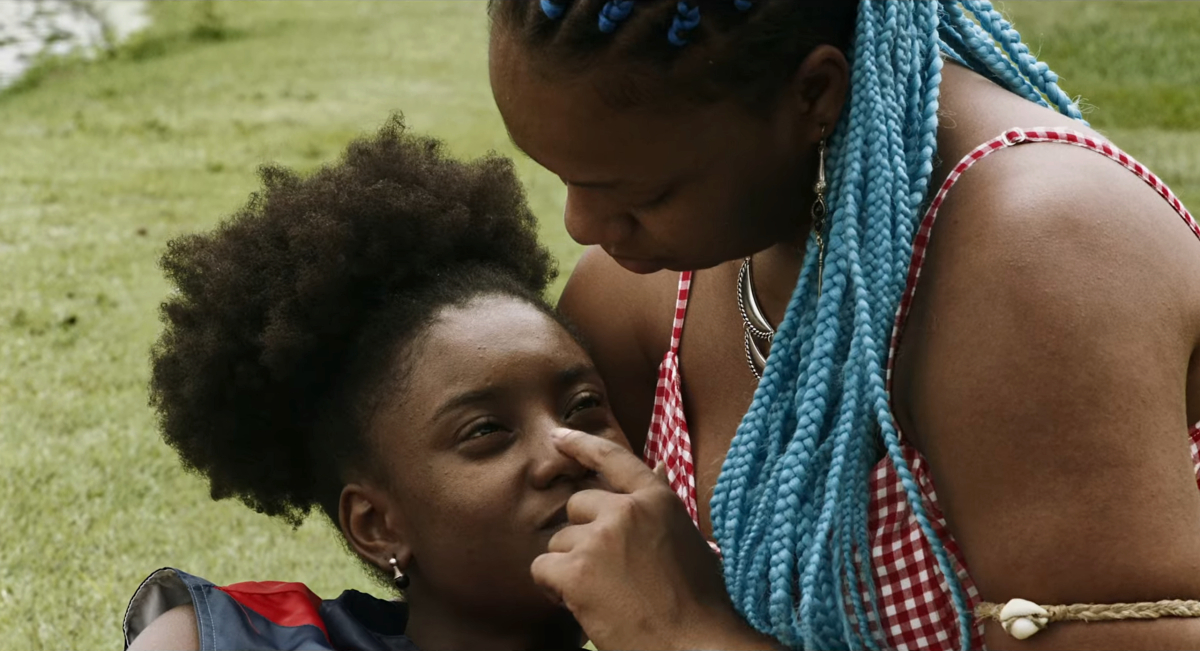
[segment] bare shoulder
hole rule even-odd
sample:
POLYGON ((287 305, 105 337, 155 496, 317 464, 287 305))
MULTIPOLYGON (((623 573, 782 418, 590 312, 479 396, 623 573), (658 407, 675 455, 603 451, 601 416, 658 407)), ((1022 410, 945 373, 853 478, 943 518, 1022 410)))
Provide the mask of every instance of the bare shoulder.
POLYGON ((668 344, 679 274, 670 270, 647 275, 634 274, 622 268, 599 248, 589 248, 581 258, 568 280, 557 307, 583 334, 589 345, 604 348, 613 348, 613 343, 620 343, 622 356, 631 356, 635 353, 656 367, 668 344))
POLYGON ((1036 300, 1039 305, 1052 309, 1061 303, 1044 301, 1046 291, 1077 297, 1107 298, 1117 305, 1103 306, 1106 312, 1136 305, 1150 290, 1158 301, 1167 300, 1193 320, 1199 315, 1200 241, 1172 206, 1142 179, 1108 157, 1073 145, 1033 143, 1001 150, 969 169, 947 196, 939 217, 930 251, 931 265, 955 265, 948 277, 972 283, 993 282, 1013 290, 1013 296, 1036 300))
POLYGON ((201 648, 197 626, 195 610, 192 604, 185 604, 176 607, 159 616, 133 640, 127 651, 197 651, 201 648))
POLYGON ((568 280, 557 308, 579 331, 607 385, 614 412, 635 450, 640 450, 652 414, 658 366, 668 347, 679 274, 670 270, 647 275, 638 275, 623 269, 599 248, 590 248, 582 257, 568 280))
POLYGON ((934 230, 895 377, 907 427, 930 463, 943 509, 984 599, 997 602, 1017 596, 1045 603, 1148 601, 1170 598, 1200 598, 1200 577, 1194 573, 1194 548, 1200 541, 1200 497, 1185 433, 1189 420, 1187 371, 1200 337, 1200 242, 1175 211, 1138 177, 1102 155, 1066 145, 1028 144, 998 152, 971 168, 948 195, 934 230))

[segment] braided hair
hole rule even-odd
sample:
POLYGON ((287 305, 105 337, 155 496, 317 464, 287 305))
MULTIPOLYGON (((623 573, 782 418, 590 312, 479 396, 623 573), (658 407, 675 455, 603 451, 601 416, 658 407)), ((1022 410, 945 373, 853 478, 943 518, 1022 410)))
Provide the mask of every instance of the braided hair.
POLYGON ((752 102, 777 91, 809 52, 823 42, 844 50, 851 67, 849 99, 829 138, 828 247, 822 292, 818 296, 816 242, 811 236, 801 275, 776 334, 762 379, 726 456, 712 500, 713 532, 722 549, 726 586, 736 607, 751 625, 793 648, 878 648, 880 614, 869 561, 867 480, 881 447, 896 469, 913 513, 933 551, 957 612, 961 647, 970 646, 973 621, 964 590, 945 547, 934 532, 919 489, 903 454, 889 403, 886 368, 892 329, 934 167, 942 56, 951 57, 1015 93, 1080 120, 1078 105, 1057 86, 1057 76, 1029 52, 1012 25, 985 0, 860 0, 745 0, 614 2, 542 0, 541 4, 492 1, 490 9, 496 27, 522 36, 524 46, 566 66, 585 63, 608 49, 663 72, 654 84, 698 98, 740 96, 752 102), (700 47, 708 64, 698 76, 680 80, 687 66, 672 66, 700 47))

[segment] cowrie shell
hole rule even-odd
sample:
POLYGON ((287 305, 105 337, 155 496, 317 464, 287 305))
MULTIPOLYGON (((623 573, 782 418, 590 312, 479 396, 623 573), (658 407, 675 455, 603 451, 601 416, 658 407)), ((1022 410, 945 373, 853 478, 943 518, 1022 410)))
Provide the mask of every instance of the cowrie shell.
POLYGON ((1038 604, 1022 599, 1011 599, 1001 610, 999 618, 1004 630, 1014 638, 1020 640, 1027 639, 1044 628, 1049 623, 1049 613, 1038 604))
POLYGON ((1006 631, 1014 638, 1018 640, 1023 640, 1028 638, 1040 631, 1041 627, 1030 618, 1016 618, 1003 624, 1006 631))

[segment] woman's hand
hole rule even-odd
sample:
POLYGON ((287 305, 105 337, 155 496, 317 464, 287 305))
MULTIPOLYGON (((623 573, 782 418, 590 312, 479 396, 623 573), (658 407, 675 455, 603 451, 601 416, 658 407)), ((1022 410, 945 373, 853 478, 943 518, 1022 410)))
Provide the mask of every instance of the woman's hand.
POLYGON ((555 442, 560 451, 600 474, 613 490, 585 490, 574 495, 567 504, 569 524, 550 540, 547 553, 536 558, 531 568, 534 580, 567 605, 598 649, 762 649, 778 647, 773 640, 754 631, 735 612, 725 589, 719 560, 695 527, 680 500, 664 481, 629 451, 608 440, 562 429, 555 442))

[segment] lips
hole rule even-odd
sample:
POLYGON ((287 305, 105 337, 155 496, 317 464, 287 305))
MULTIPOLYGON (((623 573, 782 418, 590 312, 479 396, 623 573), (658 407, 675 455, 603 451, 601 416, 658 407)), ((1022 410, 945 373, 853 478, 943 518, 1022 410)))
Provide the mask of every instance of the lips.
POLYGON ((566 505, 565 504, 557 510, 545 520, 540 528, 547 530, 557 530, 570 523, 569 522, 566 505))
POLYGON ((639 274, 648 274, 657 272, 665 268, 663 264, 654 260, 631 258, 620 256, 610 254, 614 261, 627 270, 639 274))

